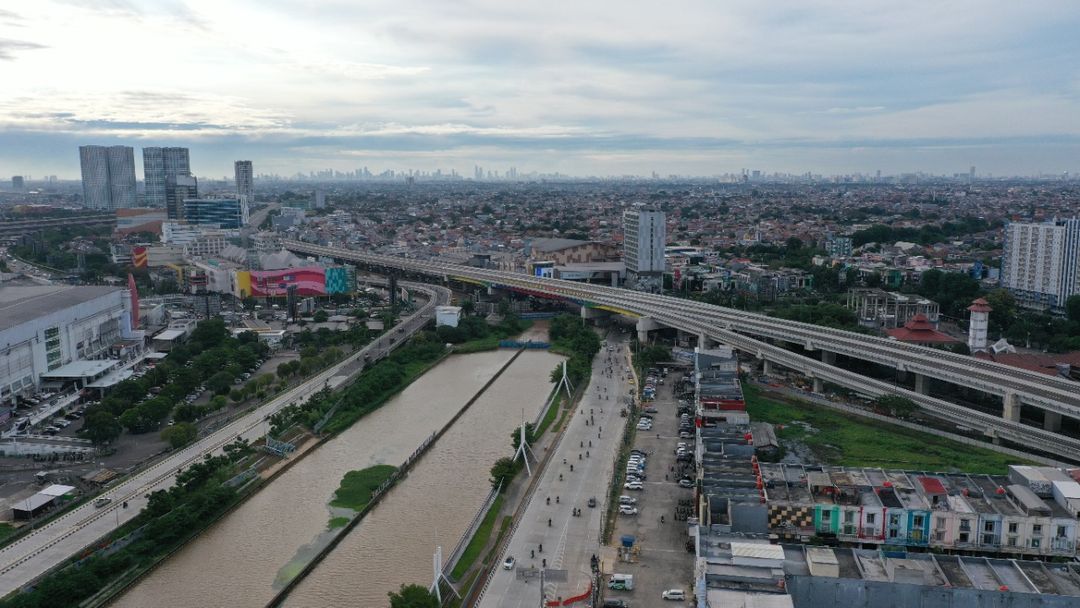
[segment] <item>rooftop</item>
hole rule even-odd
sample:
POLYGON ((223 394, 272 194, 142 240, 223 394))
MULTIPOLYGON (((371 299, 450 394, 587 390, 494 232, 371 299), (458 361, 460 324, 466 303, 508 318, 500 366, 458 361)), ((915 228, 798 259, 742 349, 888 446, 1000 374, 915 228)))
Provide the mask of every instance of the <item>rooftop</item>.
POLYGON ((8 329, 31 321, 37 318, 120 291, 120 288, 103 286, 50 286, 10 286, 0 288, 0 331, 8 329))

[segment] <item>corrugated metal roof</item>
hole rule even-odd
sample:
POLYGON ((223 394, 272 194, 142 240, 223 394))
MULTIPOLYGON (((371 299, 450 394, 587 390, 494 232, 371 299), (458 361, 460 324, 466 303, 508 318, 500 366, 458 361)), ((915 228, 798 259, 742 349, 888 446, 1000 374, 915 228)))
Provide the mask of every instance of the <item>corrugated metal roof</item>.
POLYGON ((731 542, 731 549, 733 557, 740 557, 761 559, 784 560, 785 556, 782 546, 762 543, 751 543, 731 542))
POLYGON ((63 496, 77 489, 73 486, 53 484, 38 492, 41 494, 52 496, 63 496))

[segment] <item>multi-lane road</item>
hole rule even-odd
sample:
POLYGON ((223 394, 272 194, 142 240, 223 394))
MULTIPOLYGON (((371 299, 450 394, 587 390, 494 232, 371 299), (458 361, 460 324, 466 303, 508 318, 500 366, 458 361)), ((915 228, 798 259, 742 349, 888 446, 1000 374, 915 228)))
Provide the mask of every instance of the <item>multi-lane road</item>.
POLYGON ((444 288, 408 283, 408 288, 428 293, 428 302, 411 315, 404 318, 398 326, 402 331, 391 329, 387 334, 307 381, 190 445, 131 475, 101 495, 112 500, 106 507, 97 508, 91 503, 81 505, 0 550, 0 598, 15 591, 94 543, 137 515, 146 504, 148 493, 171 487, 178 471, 210 455, 220 454, 223 446, 239 438, 251 441, 262 437, 268 431, 266 419, 272 414, 292 403, 300 403, 331 383, 337 384, 363 368, 363 357, 370 353, 372 361, 378 359, 405 341, 401 338, 416 332, 432 317, 435 306, 449 303, 450 291, 444 288))
POLYGON ((620 416, 621 406, 630 386, 626 378, 626 342, 609 338, 602 353, 594 359, 592 381, 551 457, 517 527, 513 531, 499 564, 509 555, 516 559, 516 570, 507 570, 499 566, 490 580, 479 605, 483 607, 530 607, 539 605, 541 589, 539 578, 526 582, 518 578, 517 569, 541 569, 564 570, 568 573, 566 582, 547 582, 544 589, 547 599, 566 598, 582 594, 589 589, 591 556, 600 554, 600 529, 607 502, 614 461, 626 419, 620 416), (596 498, 596 506, 590 508, 587 503, 590 498, 596 498), (580 510, 581 516, 571 515, 575 508, 580 510), (610 375, 606 371, 610 364, 614 369, 610 375))

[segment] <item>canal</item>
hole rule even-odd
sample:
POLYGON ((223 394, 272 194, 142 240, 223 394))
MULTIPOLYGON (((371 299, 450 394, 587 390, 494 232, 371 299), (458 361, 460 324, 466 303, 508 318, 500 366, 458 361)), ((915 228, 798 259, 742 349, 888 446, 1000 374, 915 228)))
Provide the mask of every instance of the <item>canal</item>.
MULTIPOLYGON (((115 602, 114 606, 264 606, 291 575, 331 539, 326 527, 332 514, 327 505, 345 472, 378 464, 399 464, 428 436, 440 428, 513 356, 513 351, 495 351, 449 357, 401 392, 398 396, 307 456, 171 558, 115 602)), ((495 459, 509 452, 509 433, 520 421, 524 407, 526 420, 533 420, 550 388, 548 375, 560 358, 547 352, 525 352, 517 360, 386 499, 334 551, 293 594, 290 601, 299 605, 337 604, 321 597, 341 597, 346 605, 386 605, 386 593, 403 582, 420 582, 429 577, 432 551, 436 540, 449 553, 486 495, 488 471, 495 459)))
POLYGON ((285 603, 287 607, 364 606, 388 606, 388 591, 396 591, 402 583, 430 584, 432 576, 432 554, 438 544, 447 556, 469 525, 490 491, 490 467, 498 458, 512 455, 511 432, 520 425, 523 415, 527 422, 535 419, 552 387, 548 375, 563 358, 544 351, 530 351, 520 356, 369 516, 294 590, 285 603))

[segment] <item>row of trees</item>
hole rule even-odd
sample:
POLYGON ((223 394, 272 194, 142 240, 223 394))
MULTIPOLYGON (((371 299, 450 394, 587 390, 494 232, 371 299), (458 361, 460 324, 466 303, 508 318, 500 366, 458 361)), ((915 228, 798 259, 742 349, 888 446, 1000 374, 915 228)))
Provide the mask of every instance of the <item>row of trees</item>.
MULTIPOLYGON (((207 387, 220 395, 228 393, 233 380, 267 354, 267 348, 252 332, 246 332, 238 338, 231 338, 221 318, 215 318, 200 322, 186 344, 176 346, 165 360, 140 378, 133 378, 120 383, 97 405, 89 410, 81 433, 98 445, 106 444, 116 439, 124 428, 133 433, 142 433, 156 430, 184 398, 205 381, 207 387)), ((185 410, 185 418, 197 417, 197 411, 185 410)), ((219 399, 212 407, 225 407, 219 399)))
POLYGON ((584 323, 581 318, 569 315, 561 315, 551 320, 549 331, 549 336, 556 351, 569 357, 567 364, 567 374, 573 385, 578 386, 590 377, 593 358, 601 349, 601 340, 598 334, 584 323))
POLYGON ((949 238, 988 230, 1002 226, 1000 220, 991 223, 981 218, 968 216, 952 221, 948 221, 939 225, 927 224, 918 228, 908 227, 898 227, 882 224, 876 224, 866 229, 855 232, 852 237, 853 245, 857 247, 873 242, 878 243, 893 243, 897 241, 905 241, 914 242, 924 245, 930 245, 944 241, 949 238))
POLYGON ((129 545, 105 555, 93 556, 50 574, 36 584, 32 590, 14 595, 0 602, 0 608, 51 608, 59 606, 77 606, 132 568, 147 564, 174 549, 232 505, 238 497, 235 490, 223 484, 238 471, 237 463, 251 451, 245 443, 239 442, 226 446, 226 455, 207 458, 178 473, 177 482, 171 489, 152 492, 147 505, 135 519, 132 528, 140 530, 129 545))

